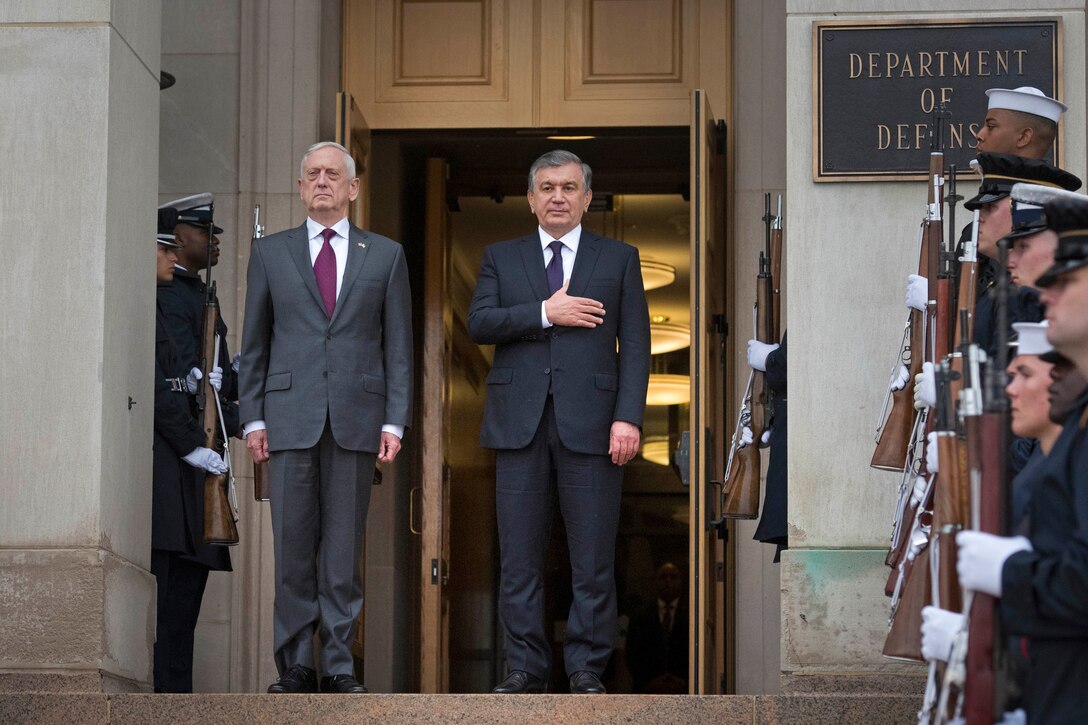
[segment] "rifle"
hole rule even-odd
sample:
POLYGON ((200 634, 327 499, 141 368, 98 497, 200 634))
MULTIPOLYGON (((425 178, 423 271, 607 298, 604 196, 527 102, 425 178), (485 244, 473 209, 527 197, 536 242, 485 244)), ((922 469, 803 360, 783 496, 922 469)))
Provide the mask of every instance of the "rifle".
MULTIPOLYGON (((898 390, 892 390, 890 383, 877 421, 876 446, 870 465, 874 468, 886 470, 902 470, 906 462, 916 415, 913 404, 913 391, 911 383, 920 372, 923 360, 921 352, 925 347, 927 314, 912 309, 908 313, 899 349, 891 371, 890 381, 897 379, 901 365, 908 368, 908 383, 898 390)), ((943 104, 935 113, 929 129, 931 154, 927 186, 927 201, 926 214, 921 224, 918 274, 935 281, 943 231, 942 221, 944 164, 942 122, 948 115, 943 104)))
MULTIPOLYGON (((254 501, 268 501, 270 498, 270 482, 268 468, 268 461, 261 463, 253 462, 253 469, 254 495, 254 501)), ((254 206, 253 221, 253 241, 263 237, 265 228, 260 222, 260 204, 254 206)))
POLYGON ((205 476, 203 501, 204 521, 203 539, 206 544, 234 546, 239 542, 236 511, 232 495, 234 490, 233 474, 230 470, 230 458, 225 429, 222 436, 223 446, 219 445, 219 437, 222 427, 222 418, 218 392, 210 383, 209 374, 219 361, 219 338, 217 332, 220 314, 214 283, 211 279, 211 253, 214 225, 209 221, 207 227, 208 255, 202 336, 201 367, 203 377, 197 396, 198 406, 202 406, 202 420, 206 447, 221 452, 228 466, 228 471, 222 475, 208 472, 205 476))
MULTIPOLYGON (((760 443, 769 415, 770 398, 763 373, 752 369, 734 431, 724 477, 722 518, 753 519, 758 516, 761 478, 760 443), (751 429, 753 439, 750 445, 740 446, 740 432, 745 424, 751 429)), ((781 247, 781 206, 778 216, 772 216, 770 210, 770 193, 765 195, 765 250, 760 251, 757 281, 757 297, 753 313, 755 339, 770 344, 777 340, 776 331, 772 328, 773 312, 772 291, 775 287, 772 277, 773 237, 777 231, 779 251, 781 247)))
MULTIPOLYGON (((1005 274, 998 276, 996 291, 998 343, 995 358, 987 364, 982 398, 984 403, 971 432, 971 528, 998 535, 1006 535, 1010 532, 1011 492, 1007 455, 1010 436, 1009 403, 1005 393, 1008 333, 1007 309, 1009 282, 1005 274)), ((994 598, 976 591, 965 605, 967 634, 962 693, 957 703, 957 715, 965 713, 969 723, 992 723, 1005 709, 1008 676, 1007 643, 994 598)), ((999 244, 1001 267, 1005 268, 1007 244, 999 244)), ((973 366, 977 375, 978 360, 986 355, 979 351, 974 353, 973 366)))

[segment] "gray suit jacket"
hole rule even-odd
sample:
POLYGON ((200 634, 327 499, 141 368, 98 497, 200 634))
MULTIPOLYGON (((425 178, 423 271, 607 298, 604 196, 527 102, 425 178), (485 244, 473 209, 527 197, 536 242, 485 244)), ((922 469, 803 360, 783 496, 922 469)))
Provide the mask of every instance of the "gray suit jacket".
POLYGON ((239 397, 241 421, 266 420, 270 451, 309 448, 317 444, 328 416, 336 442, 351 451, 378 452, 382 424, 410 425, 413 366, 410 289, 403 247, 390 239, 350 226, 346 266, 334 313, 330 320, 320 296, 309 254, 306 224, 254 241, 250 255, 239 377, 239 397))
POLYGON ((612 421, 621 420, 642 427, 650 363, 649 316, 636 247, 582 230, 567 294, 599 300, 606 310, 603 323, 595 328, 553 326, 544 330, 541 324, 541 302, 550 296, 538 233, 486 247, 468 319, 469 334, 478 344, 495 344, 493 364, 487 379, 487 397, 480 444, 485 448, 516 449, 528 446, 537 430, 549 391, 552 395, 559 436, 566 447, 580 453, 607 454, 612 421))

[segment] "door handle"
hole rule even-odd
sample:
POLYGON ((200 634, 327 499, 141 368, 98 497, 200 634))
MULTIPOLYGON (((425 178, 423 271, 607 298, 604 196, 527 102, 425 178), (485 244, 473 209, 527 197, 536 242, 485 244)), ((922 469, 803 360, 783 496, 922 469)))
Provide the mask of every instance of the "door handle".
POLYGON ((413 487, 409 493, 409 527, 411 534, 420 535, 422 534, 421 528, 417 528, 415 524, 416 519, 415 512, 415 504, 416 494, 422 492, 422 487, 413 487))

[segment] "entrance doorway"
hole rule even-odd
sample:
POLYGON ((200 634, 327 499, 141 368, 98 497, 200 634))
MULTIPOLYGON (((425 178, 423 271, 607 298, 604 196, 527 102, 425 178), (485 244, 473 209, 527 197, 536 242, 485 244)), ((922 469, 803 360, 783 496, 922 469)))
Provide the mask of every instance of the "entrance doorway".
MULTIPOLYGON (((497 613, 499 570, 494 508, 494 455, 477 446, 491 349, 474 345, 467 337, 466 314, 484 245, 530 233, 536 224, 525 200, 528 165, 544 151, 567 147, 593 167, 594 204, 582 221, 587 229, 634 244, 643 260, 674 277, 671 282, 646 292, 652 318, 665 337, 681 338, 691 327, 690 128, 683 128, 567 129, 550 135, 590 137, 576 140, 545 138, 546 131, 372 132, 375 168, 395 170, 399 195, 375 178, 370 201, 378 218, 391 202, 410 264, 419 329, 434 331, 440 342, 418 340, 420 381, 416 431, 419 480, 435 475, 441 480, 436 495, 428 496, 421 484, 412 490, 412 537, 403 543, 412 547, 420 569, 408 601, 419 602, 409 627, 423 656, 417 674, 421 691, 487 692, 503 674, 503 636, 497 613), (422 533, 426 523, 441 530, 432 540, 422 533), (428 369, 441 371, 440 380, 427 382, 428 369), (438 184, 442 209, 432 208, 438 184), (428 669, 428 654, 439 664, 428 669)), ((671 457, 683 432, 690 428, 690 403, 665 400, 647 407, 641 454, 626 467, 617 555, 617 589, 621 617, 614 657, 605 678, 610 693, 639 691, 625 654, 627 626, 657 602, 656 569, 669 562, 687 577, 692 552, 691 495, 671 457)), ((565 691, 561 641, 571 594, 569 556, 560 517, 556 514, 547 561, 547 630, 554 643, 552 691, 565 691)), ((654 374, 689 376, 689 345, 677 340, 653 357, 654 374)))

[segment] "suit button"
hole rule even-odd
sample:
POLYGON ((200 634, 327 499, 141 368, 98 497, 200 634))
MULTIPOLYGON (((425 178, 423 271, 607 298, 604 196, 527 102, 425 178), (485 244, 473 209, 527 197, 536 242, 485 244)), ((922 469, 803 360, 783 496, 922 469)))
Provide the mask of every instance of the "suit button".
POLYGON ((332 338, 332 337, 331 333, 327 333, 326 338, 327 340, 331 340, 332 338))
POLYGON ((545 368, 544 373, 545 374, 550 374, 551 371, 550 368, 545 368))
POLYGON ((553 333, 552 336, 553 339, 557 339, 559 337, 558 333, 553 333))

